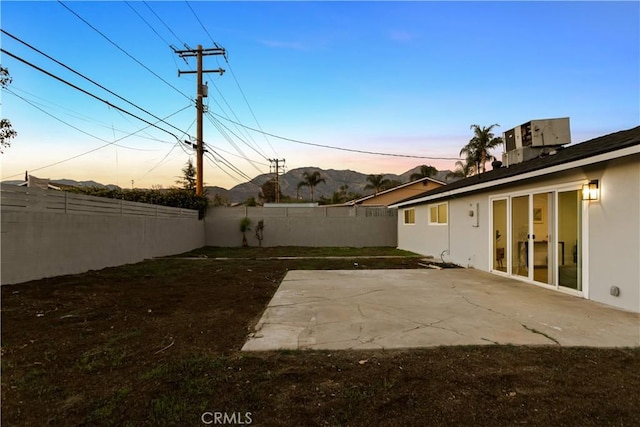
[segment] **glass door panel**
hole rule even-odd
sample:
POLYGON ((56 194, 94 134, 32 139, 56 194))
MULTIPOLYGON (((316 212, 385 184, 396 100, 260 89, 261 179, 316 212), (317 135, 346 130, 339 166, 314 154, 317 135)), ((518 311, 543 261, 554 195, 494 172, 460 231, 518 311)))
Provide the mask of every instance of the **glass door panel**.
POLYGON ((498 271, 507 272, 507 247, 506 249, 507 241, 507 199, 493 200, 493 269, 498 271))
POLYGON ((543 193, 534 194, 532 208, 533 229, 531 235, 531 242, 533 246, 532 257, 534 258, 527 264, 533 267, 533 279, 539 283, 553 284, 553 255, 554 251, 551 243, 553 240, 553 229, 552 225, 553 219, 553 192, 543 193))
POLYGON ((557 256, 558 272, 558 285, 580 291, 582 290, 581 275, 581 230, 582 226, 581 209, 581 200, 579 190, 574 191, 558 192, 558 252, 557 256))
POLYGON ((529 195, 514 197, 511 200, 511 274, 525 277, 529 277, 528 261, 529 243, 529 195))

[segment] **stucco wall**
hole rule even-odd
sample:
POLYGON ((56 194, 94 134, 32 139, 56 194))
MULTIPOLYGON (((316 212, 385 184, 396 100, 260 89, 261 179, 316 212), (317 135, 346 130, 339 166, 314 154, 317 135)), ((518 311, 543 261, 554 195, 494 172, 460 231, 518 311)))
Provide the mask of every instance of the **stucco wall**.
POLYGON ((589 179, 600 179, 600 201, 589 202, 589 267, 590 298, 607 304, 619 306, 640 313, 640 155, 608 163, 601 168, 588 171, 589 179), (610 295, 610 286, 618 286, 620 290, 620 297, 610 295))
POLYGON ((396 210, 383 208, 343 207, 290 208, 278 207, 241 207, 233 208, 221 207, 209 209, 205 221, 206 238, 205 243, 210 246, 231 247, 242 246, 242 235, 239 229, 240 220, 246 216, 252 220, 252 231, 246 234, 249 246, 259 246, 253 230, 260 219, 265 223, 263 246, 323 246, 336 247, 345 246, 356 247, 397 246, 396 210))
POLYGON ((80 273, 90 270, 138 262, 148 258, 176 254, 204 246, 204 221, 192 219, 70 214, 42 212, 10 211, 3 209, 1 216, 1 284, 11 284, 60 275, 80 273))
MULTIPOLYGON (((584 220, 588 231, 586 252, 583 261, 586 265, 584 283, 587 298, 640 313, 640 200, 640 156, 634 155, 623 158, 530 180, 525 183, 516 183, 479 193, 449 199, 449 222, 447 226, 428 226, 428 204, 415 206, 416 225, 403 225, 403 208, 399 209, 398 222, 398 247, 438 258, 445 250, 444 259, 464 266, 469 266, 487 271, 491 271, 492 251, 489 245, 492 227, 489 216, 489 197, 539 189, 546 191, 572 183, 576 184, 597 178, 600 182, 601 196, 599 201, 586 202, 584 220), (478 205, 478 227, 471 226, 472 218, 468 216, 470 205, 478 205), (621 294, 617 297, 610 295, 610 286, 618 286, 621 294)), ((571 249, 567 247, 564 255, 569 258, 571 249)))

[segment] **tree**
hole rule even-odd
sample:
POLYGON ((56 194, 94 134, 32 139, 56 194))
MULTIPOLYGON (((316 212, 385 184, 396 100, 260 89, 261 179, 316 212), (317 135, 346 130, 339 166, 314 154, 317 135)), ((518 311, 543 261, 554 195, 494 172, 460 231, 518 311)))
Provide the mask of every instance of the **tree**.
POLYGON ((454 171, 447 173, 446 178, 463 178, 471 176, 475 174, 476 169, 476 165, 472 162, 464 161, 466 162, 458 161, 455 164, 456 168, 454 171))
POLYGON ((178 184, 182 185, 182 188, 191 191, 195 193, 196 189, 196 170, 190 158, 187 163, 182 170, 183 175, 179 179, 175 181, 178 184))
MULTIPOLYGON (((0 153, 3 153, 3 149, 10 147, 10 141, 17 136, 17 132, 12 128, 12 124, 8 119, 2 118, 0 121, 0 153)), ((0 85, 4 90, 12 82, 12 78, 10 77, 8 69, 3 67, 0 64, 0 85)))
POLYGON ((422 165, 420 167, 420 171, 412 174, 410 177, 410 181, 413 181, 424 178, 429 178, 433 176, 438 172, 436 168, 432 166, 422 165))
POLYGON ((240 224, 240 230, 242 233, 243 238, 242 243, 242 247, 248 247, 248 244, 246 236, 246 232, 251 230, 250 226, 251 224, 251 219, 247 217, 245 217, 241 219, 240 224))
POLYGON ((390 180, 385 178, 383 174, 371 174, 367 176, 368 184, 364 188, 365 190, 370 189, 374 189, 375 195, 383 189, 390 183, 390 180))
POLYGON ((474 164, 476 174, 485 172, 485 163, 496 158, 490 154, 489 150, 503 143, 502 137, 496 137, 492 131, 494 127, 499 126, 498 124, 494 124, 487 127, 481 127, 475 124, 470 127, 474 132, 473 138, 460 150, 460 155, 465 155, 468 169, 474 164))
POLYGON ((259 220, 256 226, 255 230, 255 234, 256 238, 259 242, 259 247, 263 246, 262 245, 262 241, 264 238, 264 220, 259 220))
POLYGON ((314 189, 318 184, 322 183, 326 183, 325 179, 322 177, 318 171, 312 173, 304 172, 303 177, 303 181, 298 183, 298 189, 304 186, 308 186, 309 188, 311 201, 315 200, 314 199, 314 189))
MULTIPOLYGON (((267 203, 272 203, 276 201, 276 189, 277 185, 274 179, 267 181, 261 186, 261 198, 267 203)), ((281 200, 283 197, 283 193, 278 189, 281 200)))

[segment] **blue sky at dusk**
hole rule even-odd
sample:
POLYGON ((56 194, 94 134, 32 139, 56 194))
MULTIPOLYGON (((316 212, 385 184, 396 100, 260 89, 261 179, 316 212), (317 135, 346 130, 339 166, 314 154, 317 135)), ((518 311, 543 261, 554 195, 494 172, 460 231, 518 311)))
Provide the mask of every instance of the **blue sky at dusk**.
MULTIPOLYGON (((470 124, 500 124, 497 134, 531 119, 570 117, 573 143, 636 126, 640 121, 640 4, 636 2, 217 2, 205 1, 21 2, 2 1, 0 20, 4 30, 160 118, 171 116, 156 129, 2 53, 2 66, 8 68, 14 81, 2 95, 2 118, 9 118, 19 134, 2 156, 1 179, 20 179, 26 169, 40 177, 92 180, 129 187, 171 186, 194 150, 176 141, 195 136, 195 75, 178 75, 178 70, 195 70, 195 58, 186 63, 168 46, 213 47, 214 40, 228 51, 228 64, 222 56, 205 57, 205 69, 226 68, 225 75, 207 74, 209 113, 204 122, 204 139, 210 147, 204 177, 206 184, 229 188, 270 169, 266 158, 285 158, 287 169, 310 166, 374 173, 401 173, 422 163, 442 169, 453 169, 461 147, 471 138, 470 124), (354 153, 309 146, 245 129, 234 122, 290 139, 360 150, 428 157, 433 159, 407 158, 354 153), (67 9, 65 5, 110 39, 111 43, 67 9)), ((158 120, 85 80, 3 33, 1 48, 154 124, 158 120)))

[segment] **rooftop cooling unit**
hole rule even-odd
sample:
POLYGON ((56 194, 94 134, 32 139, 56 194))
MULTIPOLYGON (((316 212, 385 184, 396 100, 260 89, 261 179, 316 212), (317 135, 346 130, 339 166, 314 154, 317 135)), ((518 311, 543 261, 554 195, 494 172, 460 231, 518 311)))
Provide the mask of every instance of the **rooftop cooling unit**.
POLYGON ((532 120, 507 131, 503 133, 506 151, 503 156, 503 163, 507 166, 529 160, 537 157, 543 152, 545 147, 557 147, 567 144, 571 142, 569 120, 568 116, 567 118, 532 120))

